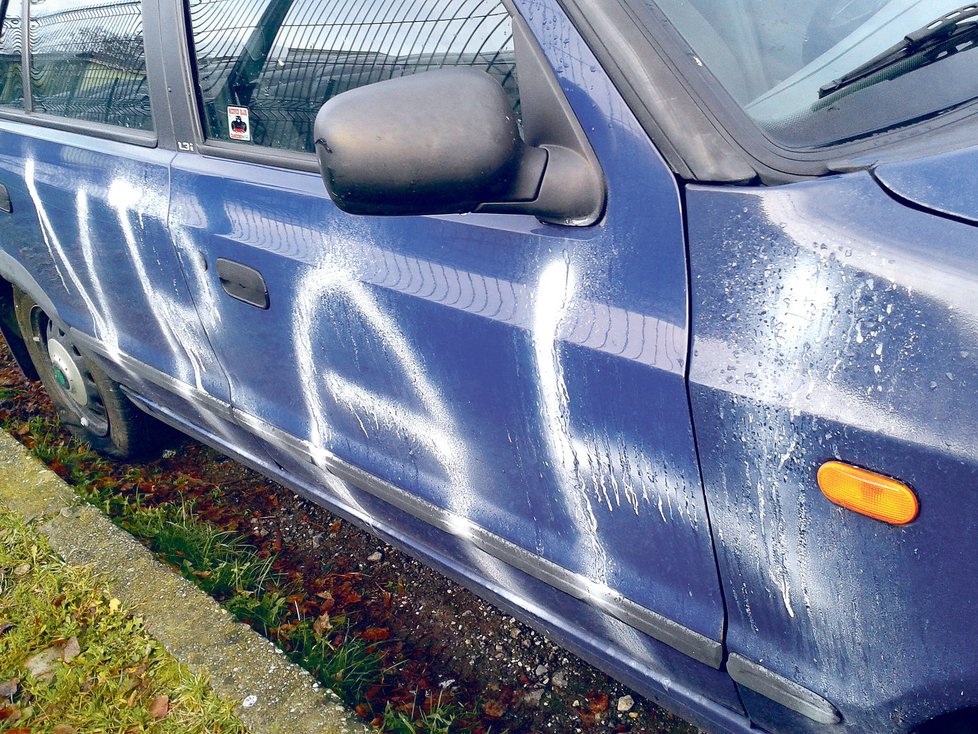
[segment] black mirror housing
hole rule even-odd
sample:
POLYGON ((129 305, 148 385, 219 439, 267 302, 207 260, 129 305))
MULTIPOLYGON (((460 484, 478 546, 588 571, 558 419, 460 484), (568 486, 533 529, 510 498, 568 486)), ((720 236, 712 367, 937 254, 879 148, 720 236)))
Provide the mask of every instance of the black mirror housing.
POLYGON ((316 148, 326 189, 339 208, 354 214, 436 214, 471 212, 484 202, 511 201, 515 197, 533 198, 545 167, 546 153, 523 145, 514 114, 503 88, 487 73, 469 68, 449 68, 398 78, 354 89, 327 101, 319 111, 314 128, 316 148))

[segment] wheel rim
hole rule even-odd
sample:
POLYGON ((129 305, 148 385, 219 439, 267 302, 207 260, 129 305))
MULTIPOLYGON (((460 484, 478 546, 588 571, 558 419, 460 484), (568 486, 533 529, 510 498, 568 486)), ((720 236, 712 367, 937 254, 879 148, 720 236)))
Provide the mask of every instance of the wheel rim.
POLYGON ((107 435, 109 429, 107 412, 94 377, 88 368, 83 357, 68 337, 65 331, 39 309, 32 321, 38 334, 43 336, 43 340, 50 362, 54 388, 59 394, 60 402, 75 415, 78 423, 89 432, 101 436, 107 435))
POLYGON ((49 335, 48 344, 48 351, 51 360, 56 381, 75 401, 79 406, 84 407, 88 405, 88 397, 84 385, 82 373, 72 359, 66 347, 59 341, 49 335))

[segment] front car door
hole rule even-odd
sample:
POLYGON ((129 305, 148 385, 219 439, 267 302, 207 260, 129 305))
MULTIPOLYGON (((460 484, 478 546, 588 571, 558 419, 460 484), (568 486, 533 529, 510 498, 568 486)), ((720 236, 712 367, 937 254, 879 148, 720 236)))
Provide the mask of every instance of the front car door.
POLYGON ((491 0, 321 3, 277 0, 245 8, 230 0, 192 0, 188 13, 199 106, 184 139, 198 151, 178 154, 173 163, 170 227, 211 340, 229 377, 236 417, 264 440, 285 479, 513 606, 651 696, 681 699, 705 688, 720 720, 740 707, 731 683, 721 672, 722 600, 693 441, 687 390, 687 281, 681 202, 675 179, 556 3, 520 2, 518 11, 491 0), (355 217, 340 212, 327 197, 313 157, 312 120, 326 98, 354 86, 443 66, 466 65, 486 70, 505 87, 517 115, 531 106, 518 90, 543 88, 532 65, 513 60, 528 51, 545 60, 585 131, 606 179, 607 209, 593 226, 553 226, 526 215, 355 217))

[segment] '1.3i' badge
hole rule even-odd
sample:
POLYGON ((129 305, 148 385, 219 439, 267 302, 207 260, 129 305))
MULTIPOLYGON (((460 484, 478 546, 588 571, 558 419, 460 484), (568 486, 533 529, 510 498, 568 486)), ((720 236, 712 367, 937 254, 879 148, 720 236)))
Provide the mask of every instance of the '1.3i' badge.
POLYGON ((229 136, 231 140, 251 141, 251 131, 249 119, 249 111, 247 107, 240 107, 230 106, 227 109, 229 136))

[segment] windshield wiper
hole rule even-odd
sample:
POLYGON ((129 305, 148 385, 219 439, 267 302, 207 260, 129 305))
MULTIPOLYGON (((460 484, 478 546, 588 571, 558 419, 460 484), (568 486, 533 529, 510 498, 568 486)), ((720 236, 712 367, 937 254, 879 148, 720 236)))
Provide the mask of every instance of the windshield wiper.
POLYGON ((969 4, 948 13, 910 34, 898 43, 844 75, 820 87, 819 92, 820 99, 889 69, 893 75, 882 75, 879 81, 890 79, 973 47, 978 41, 978 4, 969 4), (898 70, 896 66, 911 59, 917 63, 898 70))

